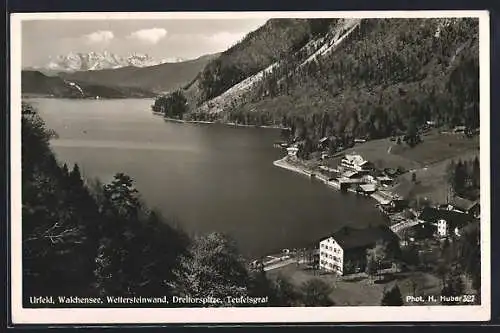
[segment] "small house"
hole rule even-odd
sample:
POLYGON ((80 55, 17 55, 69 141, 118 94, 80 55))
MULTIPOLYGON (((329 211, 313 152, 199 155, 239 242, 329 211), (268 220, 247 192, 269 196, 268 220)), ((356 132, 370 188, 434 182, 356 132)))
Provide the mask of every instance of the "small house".
POLYGON ((367 195, 373 194, 377 189, 377 188, 376 184, 361 184, 360 186, 359 184, 358 191, 360 192, 367 195))
POLYGON ((386 175, 382 175, 384 176, 380 176, 376 177, 377 182, 384 186, 388 186, 392 184, 394 179, 386 175))
POLYGON ((451 210, 447 210, 434 208, 430 207, 425 207, 419 215, 418 220, 424 223, 431 223, 437 227, 437 234, 442 237, 450 236, 452 233, 459 234, 459 230, 475 219, 472 215, 451 210))
POLYGON ((296 156, 299 149, 298 147, 294 146, 290 147, 288 147, 287 150, 288 156, 294 157, 296 156))
POLYGON ((333 136, 326 136, 322 138, 318 141, 318 148, 321 149, 328 149, 332 143, 337 143, 337 137, 332 135, 333 136))
POLYGON ((318 147, 321 149, 322 149, 326 148, 329 144, 330 140, 329 137, 324 137, 320 139, 318 143, 318 147))
POLYGON ((453 131, 455 133, 465 133, 467 129, 466 126, 456 126, 453 131))
POLYGON ((348 171, 344 173, 343 172, 343 177, 349 179, 355 179, 360 178, 360 176, 359 172, 355 171, 348 171))
POLYGON ((412 242, 431 238, 437 230, 436 226, 430 223, 419 223, 409 227, 404 230, 402 234, 404 240, 407 240, 412 242))
POLYGON ((449 203, 449 207, 453 210, 455 210, 464 213, 469 214, 477 218, 480 216, 480 205, 479 200, 472 201, 458 196, 454 196, 450 201, 449 203))

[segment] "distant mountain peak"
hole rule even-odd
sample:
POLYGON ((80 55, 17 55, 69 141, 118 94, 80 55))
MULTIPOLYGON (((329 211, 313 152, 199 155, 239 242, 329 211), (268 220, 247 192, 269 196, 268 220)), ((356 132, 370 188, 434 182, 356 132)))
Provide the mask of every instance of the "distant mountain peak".
POLYGON ((92 51, 87 53, 79 52, 70 52, 65 55, 60 55, 53 57, 49 57, 49 62, 43 66, 33 67, 34 69, 67 72, 94 70, 113 69, 131 66, 136 67, 146 67, 153 66, 165 63, 174 63, 184 61, 187 59, 176 57, 157 60, 145 53, 134 52, 126 56, 117 55, 106 50, 105 51, 99 52, 92 51))

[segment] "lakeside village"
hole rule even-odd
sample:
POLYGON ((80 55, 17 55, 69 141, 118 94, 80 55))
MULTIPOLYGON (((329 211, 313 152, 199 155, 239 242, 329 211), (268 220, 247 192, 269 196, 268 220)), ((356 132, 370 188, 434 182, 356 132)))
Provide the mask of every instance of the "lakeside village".
MULTIPOLYGON (((473 201, 454 195, 447 198, 446 202, 430 204, 419 207, 411 207, 409 199, 393 191, 405 171, 388 168, 380 169, 353 150, 338 152, 333 157, 322 151, 319 165, 307 168, 297 156, 299 149, 296 144, 289 145, 277 142, 276 147, 286 149, 287 154, 283 159, 273 162, 277 166, 293 171, 322 182, 336 190, 348 192, 373 198, 378 208, 388 219, 388 225, 369 226, 361 229, 346 226, 312 243, 311 247, 300 249, 283 249, 281 253, 250 262, 251 268, 267 271, 276 271, 291 270, 285 267, 303 266, 315 271, 322 275, 332 275, 341 280, 360 279, 375 275, 381 282, 396 274, 410 270, 417 271, 429 271, 429 262, 443 264, 444 258, 439 257, 444 242, 453 242, 458 240, 467 228, 479 227, 480 205, 479 200, 473 201), (405 261, 391 254, 399 253, 410 247, 416 251, 418 265, 410 268, 405 261), (379 257, 374 253, 381 244, 385 245, 379 257), (370 253, 377 257, 369 268, 370 253), (337 167, 331 167, 331 163, 320 163, 333 160, 337 161, 337 167)), ((322 138, 319 144, 324 145, 329 138, 322 138)), ((435 284, 439 285, 440 281, 436 279, 435 284)))

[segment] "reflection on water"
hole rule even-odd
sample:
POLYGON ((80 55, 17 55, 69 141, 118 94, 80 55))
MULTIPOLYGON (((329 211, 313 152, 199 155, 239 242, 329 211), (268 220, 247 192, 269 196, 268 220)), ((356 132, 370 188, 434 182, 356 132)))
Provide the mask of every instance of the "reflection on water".
POLYGON ((130 149, 149 150, 178 151, 189 152, 197 152, 197 150, 191 146, 187 145, 170 144, 150 142, 119 141, 114 141, 110 140, 106 141, 92 140, 83 140, 61 139, 56 139, 51 141, 52 147, 57 147, 90 148, 100 148, 121 149, 132 150, 130 149))

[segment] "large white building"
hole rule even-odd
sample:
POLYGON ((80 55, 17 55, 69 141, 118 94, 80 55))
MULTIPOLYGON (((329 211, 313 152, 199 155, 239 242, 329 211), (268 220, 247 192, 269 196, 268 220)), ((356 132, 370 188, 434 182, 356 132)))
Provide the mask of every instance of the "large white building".
POLYGON ((329 271, 333 271, 341 275, 343 274, 343 250, 341 246, 337 243, 333 237, 328 237, 320 242, 320 268, 329 271))
POLYGON ((370 163, 366 160, 360 155, 355 153, 351 154, 346 154, 342 160, 341 161, 341 166, 354 170, 359 172, 368 170, 370 163))
POLYGON ((380 225, 361 229, 357 229, 347 226, 341 229, 332 235, 321 240, 319 244, 319 263, 320 269, 342 275, 363 271, 365 270, 366 262, 366 250, 375 246, 379 241, 383 241, 389 244, 398 244, 398 237, 386 226, 380 225))
POLYGON ((442 219, 439 219, 437 222, 437 233, 440 237, 444 237, 448 235, 448 226, 446 220, 442 219))

